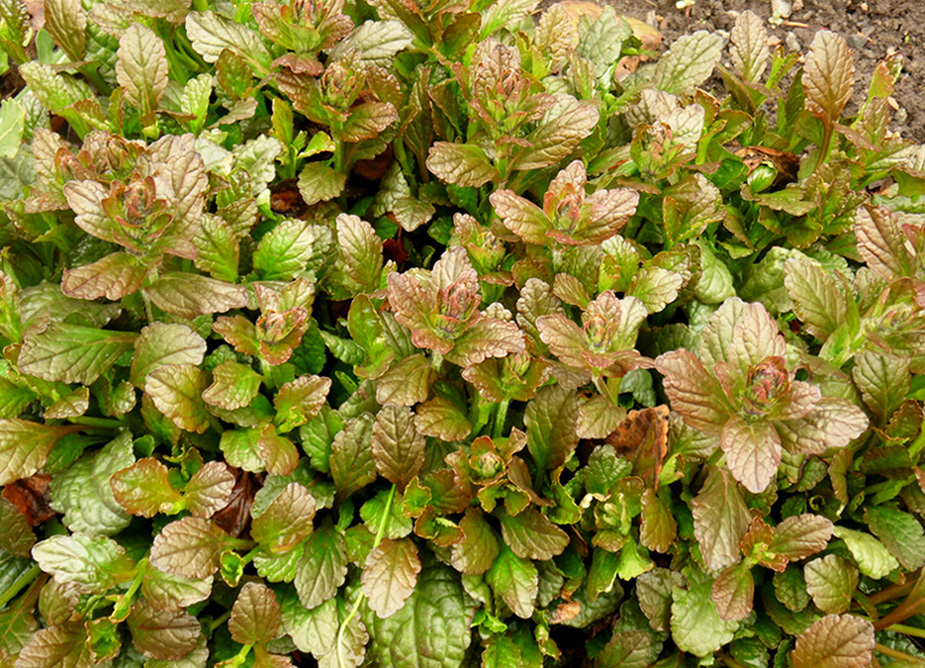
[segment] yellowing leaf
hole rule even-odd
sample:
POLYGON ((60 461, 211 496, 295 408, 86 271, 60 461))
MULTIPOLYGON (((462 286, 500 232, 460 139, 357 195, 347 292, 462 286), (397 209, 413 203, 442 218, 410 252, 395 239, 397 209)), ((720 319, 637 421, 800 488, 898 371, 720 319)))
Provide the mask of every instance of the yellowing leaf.
POLYGON ((391 540, 387 538, 368 555, 362 575, 363 590, 371 609, 381 618, 389 617, 402 608, 406 600, 413 592, 418 574, 422 568, 416 547, 410 539, 391 540))

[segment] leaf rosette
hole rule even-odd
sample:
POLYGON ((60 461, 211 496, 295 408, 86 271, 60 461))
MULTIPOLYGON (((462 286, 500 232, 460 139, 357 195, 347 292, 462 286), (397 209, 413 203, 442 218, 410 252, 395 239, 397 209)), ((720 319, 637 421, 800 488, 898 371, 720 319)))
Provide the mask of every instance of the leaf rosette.
POLYGON ((665 377, 665 390, 673 407, 692 428, 718 436, 730 471, 750 492, 759 493, 765 490, 777 474, 784 447, 788 452, 821 455, 831 448, 843 448, 867 429, 868 419, 861 409, 842 398, 826 396, 813 383, 796 379, 796 372, 787 361, 787 345, 774 320, 761 304, 747 304, 738 298, 730 298, 714 313, 705 329, 696 355, 689 350, 679 349, 660 355, 655 365, 665 377))

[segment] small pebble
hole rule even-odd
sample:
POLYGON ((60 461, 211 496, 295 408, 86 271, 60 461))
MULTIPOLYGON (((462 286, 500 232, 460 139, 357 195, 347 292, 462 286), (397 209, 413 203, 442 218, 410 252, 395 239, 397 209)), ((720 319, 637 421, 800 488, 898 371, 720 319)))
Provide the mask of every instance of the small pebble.
POLYGON ((847 35, 846 40, 849 46, 854 49, 860 49, 866 46, 867 42, 868 42, 867 37, 862 34, 854 33, 847 35))
POLYGON ((896 113, 894 119, 896 124, 901 125, 905 123, 908 118, 908 113, 906 109, 901 107, 896 113))
POLYGON ((771 0, 772 10, 774 15, 784 19, 789 18, 792 12, 792 3, 788 0, 771 0))
POLYGON ((801 49, 801 45, 796 35, 792 32, 788 32, 785 38, 785 43, 788 50, 794 52, 799 52, 801 49))

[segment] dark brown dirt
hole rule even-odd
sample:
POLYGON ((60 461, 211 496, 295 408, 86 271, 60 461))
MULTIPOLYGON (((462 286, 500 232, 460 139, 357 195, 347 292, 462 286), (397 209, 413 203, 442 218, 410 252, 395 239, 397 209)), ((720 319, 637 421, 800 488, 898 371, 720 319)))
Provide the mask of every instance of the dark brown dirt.
POLYGON ((894 116, 894 128, 916 143, 925 143, 925 0, 772 0, 695 0, 689 11, 676 9, 675 0, 603 0, 614 7, 622 15, 644 20, 660 30, 668 45, 681 35, 698 30, 716 31, 725 34, 731 30, 739 13, 749 9, 767 21, 772 18, 774 6, 790 6, 789 16, 777 25, 766 23, 769 32, 789 50, 799 48, 805 55, 816 32, 821 29, 833 30, 843 36, 854 51, 857 77, 856 94, 864 95, 872 71, 878 62, 896 50, 903 55, 904 69, 893 96, 900 108, 894 116))

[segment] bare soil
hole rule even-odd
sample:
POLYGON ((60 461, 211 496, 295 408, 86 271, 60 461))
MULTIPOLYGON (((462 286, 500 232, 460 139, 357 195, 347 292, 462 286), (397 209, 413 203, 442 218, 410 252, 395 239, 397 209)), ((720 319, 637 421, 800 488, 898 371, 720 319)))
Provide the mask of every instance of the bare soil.
POLYGON ((873 69, 879 61, 897 50, 903 55, 904 69, 893 96, 900 108, 894 116, 894 128, 916 143, 925 143, 925 0, 695 0, 689 11, 676 9, 675 0, 601 0, 613 6, 619 14, 643 20, 662 32, 666 44, 671 44, 677 37, 699 30, 708 30, 728 34, 740 13, 749 9, 767 21, 767 26, 772 35, 789 50, 807 51, 816 32, 822 28, 841 33, 854 51, 857 81, 856 95, 863 95, 873 69), (776 7, 781 21, 775 25, 770 22, 776 7))

